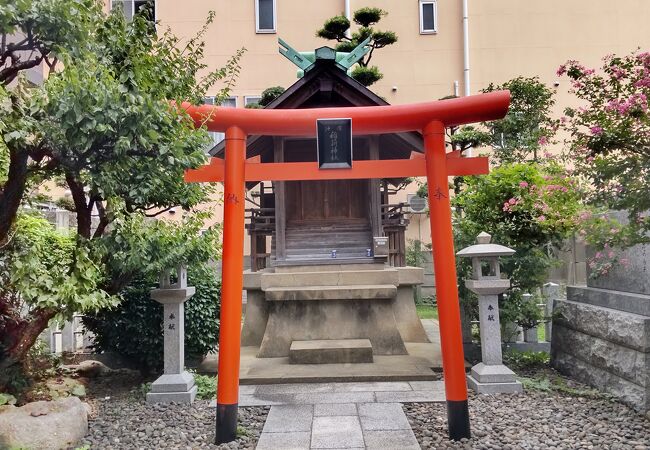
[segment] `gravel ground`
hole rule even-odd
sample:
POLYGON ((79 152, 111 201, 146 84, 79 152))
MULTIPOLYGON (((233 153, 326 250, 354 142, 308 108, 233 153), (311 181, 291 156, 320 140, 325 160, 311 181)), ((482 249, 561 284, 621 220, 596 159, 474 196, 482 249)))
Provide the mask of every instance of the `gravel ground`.
POLYGON ((469 441, 451 442, 447 439, 446 405, 442 403, 421 403, 405 404, 404 409, 418 441, 423 449, 621 449, 650 450, 650 420, 619 403, 594 394, 584 396, 570 395, 556 391, 543 391, 527 389, 524 394, 478 395, 470 393, 469 403, 472 431, 472 437, 469 441))
POLYGON ((215 409, 209 407, 209 400, 197 400, 193 405, 171 404, 148 404, 143 400, 143 395, 137 388, 141 383, 135 374, 128 374, 121 376, 100 377, 90 384, 88 401, 92 409, 88 434, 77 446, 89 445, 91 449, 232 449, 254 449, 256 445, 268 412, 269 407, 239 408, 240 437, 236 441, 218 446, 214 444, 215 409))

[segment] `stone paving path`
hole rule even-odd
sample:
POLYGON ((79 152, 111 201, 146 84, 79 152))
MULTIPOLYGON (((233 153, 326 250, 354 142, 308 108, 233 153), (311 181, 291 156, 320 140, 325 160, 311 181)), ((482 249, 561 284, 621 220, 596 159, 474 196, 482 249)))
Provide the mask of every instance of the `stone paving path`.
POLYGON ((409 382, 327 383, 241 386, 239 406, 272 405, 257 446, 257 450, 323 449, 420 449, 400 403, 417 402, 444 402, 444 384, 440 381, 415 381, 409 382))

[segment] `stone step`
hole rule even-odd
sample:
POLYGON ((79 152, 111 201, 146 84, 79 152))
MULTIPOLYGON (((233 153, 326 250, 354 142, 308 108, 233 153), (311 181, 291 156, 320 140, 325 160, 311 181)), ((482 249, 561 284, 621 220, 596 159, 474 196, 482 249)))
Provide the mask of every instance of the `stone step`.
POLYGON ((289 356, 289 362, 292 364, 331 364, 354 363, 373 363, 373 357, 372 345, 369 339, 342 339, 338 340, 324 340, 292 341, 289 356))
POLYGON ((391 299, 396 297, 397 289, 395 285, 379 284, 374 285, 355 285, 333 286, 316 286, 294 287, 276 287, 265 289, 265 297, 267 301, 287 301, 352 300, 360 300, 391 299))
POLYGON ((316 286, 328 285, 326 286, 383 285, 391 284, 396 286, 399 282, 398 271, 395 269, 383 269, 381 270, 360 270, 354 271, 340 270, 336 270, 324 272, 318 271, 290 273, 265 273, 261 275, 261 290, 267 290, 268 288, 289 287, 316 286))

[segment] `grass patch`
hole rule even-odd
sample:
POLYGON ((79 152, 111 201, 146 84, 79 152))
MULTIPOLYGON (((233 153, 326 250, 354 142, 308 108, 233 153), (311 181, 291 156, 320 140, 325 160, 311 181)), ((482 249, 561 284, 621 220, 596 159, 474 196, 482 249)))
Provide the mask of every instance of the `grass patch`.
POLYGON ((505 364, 512 369, 516 371, 525 370, 531 370, 548 368, 550 363, 550 354, 546 352, 523 352, 512 350, 505 352, 503 359, 505 364))
POLYGON ((436 306, 421 304, 423 305, 416 305, 417 316, 421 319, 438 319, 438 310, 436 306))
POLYGON ((204 400, 208 400, 215 399, 216 397, 217 380, 215 376, 202 375, 198 374, 194 374, 195 383, 197 386, 197 398, 204 400))
POLYGON ((525 390, 535 390, 545 392, 555 392, 574 397, 579 397, 595 399, 612 399, 611 395, 604 393, 592 388, 576 388, 569 385, 566 380, 559 376, 550 374, 545 376, 525 377, 516 377, 522 384, 525 390))

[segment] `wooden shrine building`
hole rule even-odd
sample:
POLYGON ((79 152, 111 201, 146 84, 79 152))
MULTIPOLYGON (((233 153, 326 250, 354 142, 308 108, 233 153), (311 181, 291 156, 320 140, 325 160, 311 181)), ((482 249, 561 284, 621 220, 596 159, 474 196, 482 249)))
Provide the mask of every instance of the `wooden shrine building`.
MULTIPOLYGON (((243 285, 248 294, 242 334, 242 382, 265 382, 274 378, 301 380, 325 376, 312 365, 320 363, 343 364, 345 374, 333 371, 330 378, 351 379, 382 379, 401 376, 405 379, 433 379, 432 366, 440 367, 439 346, 430 343, 416 312, 412 288, 423 282, 423 269, 405 266, 405 229, 408 224, 402 204, 390 204, 390 196, 404 179, 312 179, 300 181, 261 182, 256 196, 248 195, 258 205, 246 211, 246 226, 251 237, 251 269, 244 272, 243 285), (372 363, 380 355, 407 358, 368 373, 368 366, 348 363, 372 363), (410 356, 409 343, 426 344, 429 359, 410 356), (259 358, 281 358, 277 364, 286 364, 286 372, 261 364, 259 358)), ((385 101, 350 77, 335 50, 325 47, 309 54, 313 59, 302 66, 305 75, 265 108, 286 109, 388 105, 385 101)), ((318 164, 317 137, 247 136, 245 157, 262 163, 299 162, 318 164)), ((361 160, 409 160, 414 152, 423 152, 423 138, 419 132, 352 136, 352 165, 361 160)), ((212 150, 212 156, 223 157, 225 143, 221 143, 212 150)), ((256 184, 250 182, 246 187, 251 193, 256 184)))
MULTIPOLYGON (((251 237, 251 269, 255 271, 268 266, 325 263, 331 262, 334 251, 337 263, 362 263, 373 262, 373 236, 388 236, 389 265, 405 266, 405 243, 404 232, 408 222, 403 213, 404 205, 390 203, 390 195, 403 180, 369 180, 288 181, 284 182, 261 183, 257 208, 247 210, 247 228, 251 237), (271 237, 271 246, 267 249, 267 236, 271 237)), ((335 61, 335 52, 327 47, 314 51, 315 61, 302 77, 266 108, 271 109, 290 109, 353 106, 375 106, 389 104, 348 75, 345 68, 335 61)), ((317 138, 250 136, 247 142, 246 158, 260 158, 261 162, 308 162, 317 160, 317 138)), ((421 133, 411 132, 369 136, 354 136, 353 141, 353 160, 377 160, 408 159, 412 152, 424 152, 421 133)), ((225 145, 223 141, 212 150, 212 156, 222 157, 225 145)))

